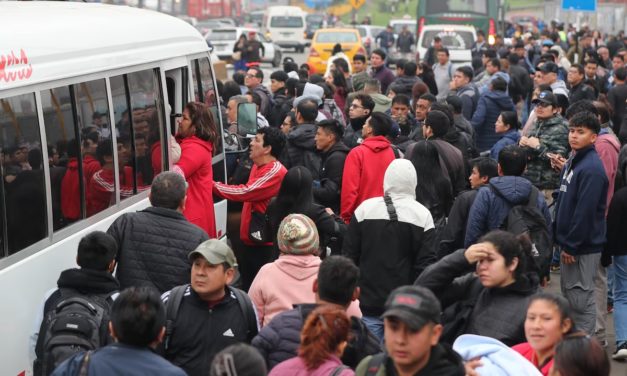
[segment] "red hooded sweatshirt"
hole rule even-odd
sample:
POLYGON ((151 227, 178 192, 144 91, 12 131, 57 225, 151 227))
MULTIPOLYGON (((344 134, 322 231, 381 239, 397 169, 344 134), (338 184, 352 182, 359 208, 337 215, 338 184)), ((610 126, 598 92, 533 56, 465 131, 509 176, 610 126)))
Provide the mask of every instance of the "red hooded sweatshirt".
POLYGON ((212 191, 213 182, 212 153, 213 146, 211 142, 203 140, 195 136, 191 136, 179 140, 181 148, 181 157, 176 165, 183 173, 188 184, 187 197, 185 209, 183 213, 190 223, 195 224, 207 232, 210 238, 216 238, 216 232, 214 206, 212 191))
POLYGON ((389 141, 383 136, 372 136, 365 139, 362 144, 352 149, 346 157, 343 173, 341 192, 341 217, 348 224, 356 208, 364 201, 370 198, 383 196, 383 182, 385 172, 388 166, 395 158, 394 152, 389 141))

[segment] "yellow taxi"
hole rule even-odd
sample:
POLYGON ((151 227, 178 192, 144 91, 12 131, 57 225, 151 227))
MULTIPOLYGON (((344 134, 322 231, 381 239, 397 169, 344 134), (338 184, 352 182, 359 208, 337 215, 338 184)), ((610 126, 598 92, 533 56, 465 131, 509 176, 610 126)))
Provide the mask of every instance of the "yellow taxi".
POLYGON ((310 50, 307 62, 313 73, 324 74, 327 67, 327 61, 331 56, 335 44, 340 43, 343 51, 352 63, 353 56, 356 54, 362 54, 366 57, 366 50, 361 41, 361 37, 358 30, 349 28, 329 28, 325 29, 320 29, 316 31, 312 39, 310 50))

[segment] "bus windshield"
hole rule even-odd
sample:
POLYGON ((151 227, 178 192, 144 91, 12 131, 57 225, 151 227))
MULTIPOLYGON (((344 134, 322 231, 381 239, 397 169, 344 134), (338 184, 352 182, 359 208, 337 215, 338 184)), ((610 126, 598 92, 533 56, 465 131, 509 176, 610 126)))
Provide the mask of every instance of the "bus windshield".
POLYGON ((487 15, 488 11, 488 0, 424 0, 426 4, 426 15, 455 12, 453 13, 469 12, 483 15, 487 15))

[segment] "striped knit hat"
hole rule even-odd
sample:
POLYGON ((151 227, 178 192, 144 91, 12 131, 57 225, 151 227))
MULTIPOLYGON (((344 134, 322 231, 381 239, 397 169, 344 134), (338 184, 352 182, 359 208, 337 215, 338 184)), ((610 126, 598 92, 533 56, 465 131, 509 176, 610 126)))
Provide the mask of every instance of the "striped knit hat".
POLYGON ((317 254, 319 249, 319 235, 315 224, 308 216, 301 214, 290 214, 281 221, 277 236, 278 247, 282 253, 299 255, 312 254, 317 254))

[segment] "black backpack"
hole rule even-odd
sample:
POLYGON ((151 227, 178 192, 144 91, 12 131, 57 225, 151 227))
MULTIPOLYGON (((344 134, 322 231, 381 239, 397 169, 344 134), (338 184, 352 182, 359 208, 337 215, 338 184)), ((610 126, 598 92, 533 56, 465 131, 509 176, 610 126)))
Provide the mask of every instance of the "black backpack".
POLYGON ((107 332, 107 327, 109 320, 109 313, 112 300, 110 296, 118 292, 106 295, 84 295, 61 288, 61 299, 54 309, 46 314, 39 333, 42 352, 42 357, 36 360, 34 370, 36 375, 49 375, 65 360, 79 352, 94 350, 107 344, 109 340, 107 332))
MULTIPOLYGON (((553 244, 548 227, 544 215, 536 206, 538 196, 540 193, 537 188, 533 187, 526 204, 516 205, 511 208, 508 215, 500 226, 501 229, 512 233, 518 235, 526 233, 530 237, 532 244, 532 255, 539 272, 540 279, 549 275, 549 268, 552 255, 553 244)), ((499 192, 490 185, 490 187, 498 196, 503 197, 499 192)))
MULTIPOLYGON (((164 343, 165 350, 167 350, 169 346, 175 323, 177 319, 183 297, 188 287, 191 288, 189 284, 174 287, 171 291, 166 304, 166 337, 164 343)), ((249 341, 258 334, 258 327, 256 314, 250 297, 243 291, 230 285, 229 289, 235 296, 243 315, 247 321, 247 337, 249 341)))

